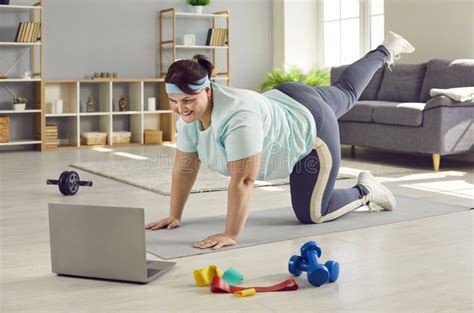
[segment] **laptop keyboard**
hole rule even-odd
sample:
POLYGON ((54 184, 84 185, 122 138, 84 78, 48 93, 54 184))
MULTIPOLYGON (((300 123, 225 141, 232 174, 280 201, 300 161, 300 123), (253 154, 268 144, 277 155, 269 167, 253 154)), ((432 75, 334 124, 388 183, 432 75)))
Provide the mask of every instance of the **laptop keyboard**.
POLYGON ((162 270, 157 269, 153 269, 149 268, 147 270, 147 277, 150 277, 156 274, 162 270))

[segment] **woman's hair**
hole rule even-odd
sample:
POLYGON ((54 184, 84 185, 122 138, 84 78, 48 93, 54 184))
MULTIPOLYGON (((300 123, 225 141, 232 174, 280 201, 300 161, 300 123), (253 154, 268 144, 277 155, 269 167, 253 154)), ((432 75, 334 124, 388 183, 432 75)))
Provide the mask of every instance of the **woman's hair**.
POLYGON ((186 59, 175 61, 170 67, 167 73, 165 80, 166 83, 171 83, 177 85, 184 93, 189 94, 195 94, 196 92, 189 88, 188 84, 194 84, 201 79, 206 75, 211 78, 214 67, 207 57, 203 55, 198 54, 194 55, 192 59, 186 59))

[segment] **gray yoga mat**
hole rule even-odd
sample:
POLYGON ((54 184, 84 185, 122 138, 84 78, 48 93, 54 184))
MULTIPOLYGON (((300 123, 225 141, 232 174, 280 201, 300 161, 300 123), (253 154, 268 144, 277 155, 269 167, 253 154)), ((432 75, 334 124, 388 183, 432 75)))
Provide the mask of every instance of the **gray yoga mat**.
POLYGON ((148 252, 164 259, 170 259, 194 255, 210 253, 224 250, 241 248, 256 245, 330 233, 392 223, 469 210, 469 208, 438 203, 420 199, 397 196, 397 208, 393 211, 368 212, 364 211, 354 211, 336 220, 320 224, 300 224, 294 215, 292 208, 288 207, 251 211, 244 230, 237 245, 216 250, 208 249, 202 250, 193 247, 193 243, 215 233, 220 233, 224 230, 225 222, 225 215, 201 218, 183 221, 181 227, 171 230, 146 231, 146 246, 148 252))

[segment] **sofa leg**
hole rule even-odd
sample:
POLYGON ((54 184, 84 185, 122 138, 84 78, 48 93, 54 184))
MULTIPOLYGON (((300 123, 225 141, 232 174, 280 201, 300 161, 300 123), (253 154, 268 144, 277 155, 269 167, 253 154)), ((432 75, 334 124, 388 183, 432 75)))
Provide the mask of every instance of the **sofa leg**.
POLYGON ((433 164, 434 171, 437 172, 439 171, 440 161, 440 156, 441 158, 440 154, 432 154, 433 164))
POLYGON ((355 156, 355 146, 353 145, 351 145, 351 157, 354 158, 355 156))

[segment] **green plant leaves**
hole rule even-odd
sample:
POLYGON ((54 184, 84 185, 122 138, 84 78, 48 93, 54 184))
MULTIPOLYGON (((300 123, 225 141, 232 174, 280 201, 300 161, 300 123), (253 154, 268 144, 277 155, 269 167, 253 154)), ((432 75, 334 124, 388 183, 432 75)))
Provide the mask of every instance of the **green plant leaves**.
POLYGON ((11 101, 12 104, 27 103, 27 98, 25 97, 14 97, 11 101))
POLYGON ((328 85, 330 80, 329 72, 327 70, 315 69, 317 68, 311 70, 306 74, 299 68, 296 66, 291 66, 284 70, 279 68, 273 70, 267 74, 267 80, 260 85, 260 88, 262 92, 272 89, 276 86, 282 83, 289 82, 300 82, 304 83, 308 85, 315 86, 328 85))
POLYGON ((195 6, 202 5, 200 6, 205 6, 209 4, 210 2, 210 0, 187 0, 188 4, 195 6))

